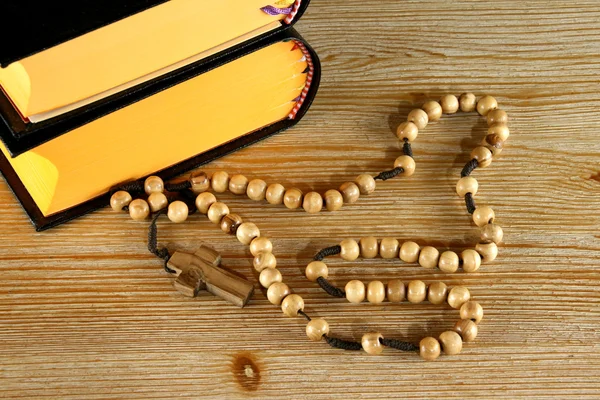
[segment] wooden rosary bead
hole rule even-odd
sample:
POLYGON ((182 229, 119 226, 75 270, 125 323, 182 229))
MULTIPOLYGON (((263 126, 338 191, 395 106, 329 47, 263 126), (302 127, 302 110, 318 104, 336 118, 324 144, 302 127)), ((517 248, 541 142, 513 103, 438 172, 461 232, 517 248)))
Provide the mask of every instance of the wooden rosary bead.
POLYGON ((394 238, 385 238, 381 240, 380 247, 380 254, 383 259, 390 259, 397 258, 399 253, 399 241, 394 238))
POLYGON ((335 190, 329 190, 324 194, 325 204, 328 211, 336 211, 342 208, 344 200, 342 195, 339 191, 335 190))
POLYGON ((420 109, 414 109, 408 114, 407 121, 415 124, 419 130, 425 129, 429 121, 429 118, 427 114, 424 110, 420 109))
POLYGON ((259 277, 259 281, 262 286, 267 289, 273 284, 282 282, 282 274, 278 269, 274 268, 266 268, 261 271, 259 277))
POLYGON ((308 337, 312 341, 320 341, 324 335, 329 335, 329 324, 324 319, 320 318, 315 318, 308 322, 306 329, 306 333, 308 337))
POLYGON ((479 243, 475 246, 475 250, 481 255, 482 259, 482 263, 487 263, 491 262, 495 260, 498 254, 498 248, 496 243, 479 243))
POLYGON ((430 246, 426 246, 421 249, 418 261, 421 266, 425 268, 432 269, 437 267, 439 259, 440 253, 436 248, 430 246))
POLYGON ((306 277, 309 281, 314 282, 320 277, 327 279, 328 277, 328 267, 324 262, 320 261, 313 261, 307 265, 305 272, 306 277))
POLYGON ((423 302, 427 296, 427 285, 423 282, 419 280, 410 281, 407 287, 406 298, 407 296, 408 301, 414 304, 423 302))
POLYGON ((246 192, 248 197, 252 200, 256 201, 260 201, 264 200, 266 196, 267 184, 264 180, 258 179, 254 179, 248 183, 247 190, 246 192))
POLYGON ((253 256, 256 257, 259 253, 264 252, 271 252, 273 251, 273 247, 272 243, 268 238, 264 237, 258 237, 254 239, 253 239, 250 245, 250 251, 253 256))
POLYGON ((498 134, 488 134, 482 141, 482 145, 486 148, 491 152, 493 156, 495 156, 501 153, 503 149, 504 142, 498 134))
POLYGON ((110 201, 110 205, 113 210, 118 212, 123 210, 123 208, 129 205, 133 199, 131 195, 126 191, 116 191, 111 197, 110 201))
POLYGON ((167 215, 170 221, 176 223, 181 223, 186 221, 189 213, 189 209, 186 203, 179 201, 175 201, 170 203, 168 207, 168 211, 167 215))
POLYGON ((434 282, 429 285, 427 294, 427 298, 430 303, 436 305, 443 304, 447 299, 448 292, 448 288, 446 284, 442 282, 434 282))
POLYGON ((440 344, 436 338, 430 337, 425 337, 420 342, 420 356, 424 359, 430 361, 437 359, 440 356, 441 350, 440 344))
POLYGON ((360 247, 360 253, 363 258, 369 259, 377 257, 379 253, 379 246, 377 238, 373 237, 366 237, 360 239, 359 243, 360 247))
POLYGON ((165 194, 161 192, 157 192, 150 194, 147 201, 149 205, 151 212, 157 212, 161 210, 162 210, 168 206, 168 200, 165 194))
POLYGON ((453 95, 444 95, 440 100, 439 102, 442 109, 443 114, 452 114, 456 113, 459 109, 459 101, 457 97, 453 95))
POLYGON ((164 182, 160 177, 156 176, 150 176, 145 180, 144 185, 144 189, 147 195, 149 195, 153 193, 160 193, 164 192, 164 182))
POLYGON ((496 109, 498 106, 498 104, 495 98, 491 96, 483 96, 477 103, 477 111, 480 115, 485 116, 491 111, 496 109))
POLYGON ((471 112, 475 110, 477 103, 476 96, 472 93, 462 93, 459 98, 459 102, 460 110, 463 112, 471 112))
POLYGON ((291 293, 289 287, 285 283, 279 282, 274 282, 267 290, 267 297, 271 304, 276 305, 280 305, 283 299, 291 293))
POLYGON ((460 286, 456 286, 449 291, 447 299, 448 303, 452 308, 456 309, 460 309, 460 307, 470 299, 470 293, 468 289, 464 287, 460 286))
POLYGON ((399 256, 402 261, 409 263, 415 263, 418 261, 420 252, 421 251, 420 246, 416 243, 412 241, 407 241, 402 244, 399 252, 399 256))
POLYGON ((261 272, 267 268, 276 268, 277 264, 276 257, 272 253, 268 252, 262 252, 255 257, 253 261, 253 266, 257 272, 261 272))
POLYGON ((462 339, 459 334, 454 331, 444 331, 439 337, 439 341, 444 354, 449 355, 454 355, 459 354, 462 350, 462 339))
POLYGON ((373 193, 376 189, 376 182, 373 176, 366 174, 360 174, 355 180, 355 184, 359 187, 360 194, 364 195, 368 195, 373 193))
POLYGON ((283 204, 285 192, 286 191, 283 185, 276 183, 268 186, 265 196, 268 203, 275 205, 283 204))
POLYGON ((281 307, 283 312, 286 316, 293 317, 298 316, 298 312, 304 310, 304 301, 302 297, 296 294, 290 294, 283 299, 281 307))
POLYGON ((303 205, 304 210, 308 213, 313 214, 318 213, 322 210, 323 206, 323 198, 319 193, 315 192, 309 192, 304 196, 303 205))
POLYGON ((508 122, 508 116, 506 112, 500 109, 497 109, 490 111, 487 116, 487 122, 488 126, 491 126, 495 124, 507 124, 508 122))
POLYGON ((371 355, 378 355, 383 352, 384 346, 380 343, 383 338, 382 334, 378 333, 367 333, 362 336, 361 342, 363 350, 367 353, 371 355))
POLYGON ((455 252, 451 251, 444 251, 440 256, 438 263, 438 268, 442 271, 446 273, 453 273, 457 271, 459 266, 459 257, 455 252))
POLYGON ((510 134, 510 130, 506 124, 496 124, 489 127, 488 131, 488 135, 497 135, 502 142, 505 142, 508 138, 510 134))
POLYGON ((241 243, 245 245, 249 245, 255 238, 260 237, 260 232, 258 228, 254 223, 244 222, 238 228, 236 232, 236 236, 241 243))
POLYGON ((460 315, 461 319, 466 320, 471 320, 478 324, 482 320, 484 313, 482 306, 478 302, 472 301, 468 301, 461 306, 460 311, 460 315))
POLYGON ((462 263, 462 267, 465 272, 470 273, 477 271, 481 265, 481 258, 480 254, 476 251, 472 249, 465 249, 461 254, 462 263))
POLYGON ((360 253, 360 249, 358 244, 355 240, 351 239, 344 239, 340 244, 341 250, 340 254, 341 258, 347 261, 354 261, 359 257, 360 253))
POLYGON ((350 280, 345 286, 346 297, 349 302, 356 304, 360 303, 365 300, 366 292, 365 286, 363 282, 358 280, 350 280))
POLYGON ((352 204, 359 200, 360 194, 360 190, 356 184, 352 182, 346 182, 340 186, 339 190, 343 197, 344 203, 352 204))
POLYGON ((476 159, 478 162, 478 167, 484 168, 488 166, 492 163, 493 158, 493 154, 487 147, 483 146, 479 146, 472 150, 470 155, 471 159, 476 159))
POLYGON ((401 175, 407 177, 411 176, 414 174, 416 167, 415 161, 412 157, 405 155, 401 156, 400 156, 395 160, 394 164, 394 168, 402 167, 401 168, 405 171, 399 175, 401 175))
POLYGON ((485 225, 481 228, 481 241, 484 243, 488 243, 492 242, 498 244, 502 243, 503 235, 503 231, 501 227, 493 223, 485 225))
POLYGON ((220 227, 223 232, 230 235, 235 235, 238 228, 243 222, 242 218, 236 214, 228 214, 221 219, 220 227))
POLYGON ((457 192, 460 197, 464 197, 467 193, 471 193, 474 197, 478 190, 478 183, 475 178, 468 176, 470 177, 464 177, 459 180, 456 187, 457 192))
POLYGON ((210 221, 216 224, 220 224, 223 218, 230 213, 230 211, 227 205, 221 202, 217 202, 213 203, 208 210, 207 215, 210 221))
POLYGON ((461 337, 464 342, 469 342, 473 341, 477 337, 478 331, 478 326, 473 321, 469 320, 460 320, 453 327, 454 331, 458 333, 461 337))
POLYGON ((489 223, 493 223, 495 219, 495 214, 492 208, 488 206, 480 206, 482 207, 477 207, 473 214, 473 220, 475 224, 479 227, 483 227, 489 223))
POLYGON ((224 171, 218 171, 213 174, 211 179, 211 183, 213 191, 217 193, 222 193, 226 192, 229 186, 229 182, 230 178, 228 173, 224 171))
POLYGON ((133 220, 140 221, 144 220, 148 217, 150 213, 150 209, 148 204, 145 200, 141 199, 136 199, 131 201, 129 205, 129 212, 130 216, 133 220))
POLYGON ((303 196, 303 192, 296 188, 292 188, 285 191, 284 197, 284 202, 285 206, 289 209, 295 209, 299 208, 302 204, 303 196))
POLYGON ((238 173, 237 175, 233 175, 229 181, 229 191, 234 194, 239 195, 246 194, 247 189, 249 181, 247 177, 238 173))
POLYGON ((388 282, 387 289, 387 297, 390 302, 395 303, 399 303, 405 300, 406 293, 406 289, 404 283, 400 280, 392 280, 388 282))
POLYGON ((419 129, 415 123, 406 121, 400 124, 397 129, 396 134, 398 138, 403 141, 408 139, 408 142, 413 142, 417 138, 419 129))
POLYGON ((429 121, 432 122, 438 121, 441 117, 443 112, 441 106, 438 102, 434 101, 428 101, 423 104, 422 109, 427 113, 429 121))
POLYGON ((211 184, 210 179, 206 173, 201 171, 193 172, 190 176, 189 180, 190 184, 190 188, 195 194, 199 194, 205 192, 210 188, 211 184))
POLYGON ((217 202, 216 198, 213 194, 208 192, 205 192, 198 195, 195 202, 196 207, 200 213, 204 214, 206 215, 213 204, 217 202))
POLYGON ((376 304, 380 304, 385 300, 386 294, 386 289, 384 284, 380 281, 370 281, 367 286, 367 300, 371 303, 376 304))

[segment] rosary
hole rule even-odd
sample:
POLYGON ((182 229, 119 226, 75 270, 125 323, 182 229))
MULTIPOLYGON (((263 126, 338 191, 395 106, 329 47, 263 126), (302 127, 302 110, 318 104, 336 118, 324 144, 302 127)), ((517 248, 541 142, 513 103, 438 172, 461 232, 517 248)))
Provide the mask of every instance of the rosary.
POLYGON ((113 191, 110 204, 114 211, 128 211, 132 219, 142 222, 152 216, 148 237, 148 250, 165 261, 165 270, 175 276, 174 287, 184 295, 194 297, 202 290, 206 290, 240 307, 245 307, 253 293, 254 285, 221 267, 221 256, 212 249, 202 245, 194 254, 179 252, 173 254, 157 245, 157 219, 165 213, 173 223, 183 223, 191 213, 200 212, 227 234, 236 236, 239 241, 250 248, 254 268, 260 273, 259 282, 267 291, 268 300, 281 308, 286 317, 302 317, 307 320, 306 333, 309 339, 315 341, 324 340, 333 347, 349 350, 363 350, 369 354, 380 354, 386 346, 409 352, 418 352, 424 360, 434 360, 442 354, 453 355, 460 353, 464 342, 471 342, 476 338, 483 315, 483 307, 471 298, 469 290, 462 286, 449 287, 441 281, 428 285, 417 279, 404 284, 401 280, 372 281, 365 285, 362 281, 352 280, 341 289, 328 282, 328 266, 322 261, 327 257, 338 255, 344 260, 353 261, 360 257, 367 258, 399 259, 407 263, 417 263, 427 269, 437 268, 446 273, 454 273, 461 267, 466 274, 477 271, 483 263, 495 261, 503 235, 502 229, 494 223, 496 213, 488 206, 476 207, 474 197, 478 190, 478 181, 470 175, 475 169, 489 167, 494 156, 500 153, 509 135, 508 117, 491 95, 477 99, 473 93, 465 93, 460 96, 446 95, 439 102, 429 101, 408 114, 407 121, 399 125, 396 135, 403 143, 403 154, 395 160, 394 168, 374 176, 362 173, 352 182, 343 183, 338 190, 332 189, 323 194, 312 192, 305 194, 297 188, 287 189, 277 183, 269 185, 261 179, 250 180, 243 175, 232 175, 220 170, 210 177, 204 172, 193 173, 187 181, 176 183, 165 183, 157 176, 121 185, 113 191), (443 114, 453 114, 459 110, 465 112, 476 111, 487 118, 488 134, 470 154, 471 159, 464 167, 456 186, 456 193, 465 200, 467 210, 481 231, 481 241, 472 249, 466 249, 460 253, 439 250, 430 246, 421 247, 411 240, 401 243, 393 238, 364 237, 358 241, 348 239, 335 246, 320 250, 305 269, 307 279, 316 283, 331 296, 345 298, 352 303, 362 303, 365 299, 370 303, 379 304, 385 301, 419 303, 426 300, 437 305, 447 302, 453 309, 459 310, 460 319, 451 330, 443 332, 438 338, 426 337, 418 344, 385 338, 378 332, 365 333, 359 343, 330 336, 329 324, 322 318, 310 318, 304 311, 304 300, 286 285, 279 270, 271 241, 263 236, 254 223, 244 221, 210 192, 223 193, 228 190, 237 195, 247 195, 250 199, 294 209, 302 208, 309 213, 320 213, 324 206, 328 211, 336 211, 375 191, 377 181, 384 181, 399 176, 411 176, 416 169, 411 144, 429 123, 440 119, 443 114), (131 195, 148 195, 146 200, 131 195))

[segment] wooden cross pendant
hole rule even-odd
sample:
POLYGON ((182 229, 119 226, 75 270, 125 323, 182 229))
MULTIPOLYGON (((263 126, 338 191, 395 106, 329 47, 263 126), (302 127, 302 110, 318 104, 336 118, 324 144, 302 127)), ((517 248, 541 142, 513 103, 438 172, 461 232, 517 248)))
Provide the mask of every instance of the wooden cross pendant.
POLYGON ((167 266, 174 271, 177 277, 173 284, 176 289, 185 296, 192 297, 196 297, 200 290, 205 290, 241 308, 246 305, 253 293, 254 289, 254 285, 244 278, 239 277, 224 269, 220 266, 221 260, 220 254, 214 250, 203 245, 193 254, 182 252, 175 252, 169 260, 167 266))

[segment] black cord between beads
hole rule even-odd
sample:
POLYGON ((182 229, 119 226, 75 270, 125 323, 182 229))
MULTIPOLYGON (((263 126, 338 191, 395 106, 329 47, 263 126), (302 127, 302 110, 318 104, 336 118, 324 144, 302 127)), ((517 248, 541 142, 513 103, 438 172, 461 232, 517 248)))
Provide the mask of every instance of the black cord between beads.
POLYGON ((461 177, 467 177, 477 168, 479 164, 478 160, 474 159, 472 159, 466 164, 461 172, 461 177))
POLYGON ((404 139, 403 151, 405 155, 410 157, 413 158, 413 153, 411 145, 408 139, 404 139))
POLYGON ((331 284, 328 280, 323 277, 319 277, 318 279, 317 277, 317 282, 324 291, 330 295, 334 297, 342 298, 346 297, 346 295, 345 291, 331 284))
POLYGON ((350 350, 355 351, 362 350, 362 344, 358 342, 350 341, 345 340, 325 335, 323 337, 328 344, 332 347, 341 349, 346 350, 350 350))
POLYGON ((335 245, 337 246, 333 246, 326 248, 323 249, 316 254, 313 259, 316 261, 321 261, 326 257, 334 255, 337 255, 341 253, 341 246, 339 245, 335 245))
POLYGON ((131 181, 133 182, 128 182, 121 184, 120 184, 114 188, 109 192, 113 193, 119 191, 126 191, 132 193, 144 192, 144 182, 142 181, 131 181))
POLYGON ((310 322, 312 320, 303 310, 299 310, 298 313, 299 315, 303 316, 306 320, 310 322))
POLYGON ((171 192, 180 192, 191 188, 191 184, 189 180, 188 180, 177 183, 165 183, 165 190, 171 192))
POLYGON ((388 347, 394 348, 401 351, 410 352, 418 351, 419 347, 412 343, 408 342, 406 342, 394 339, 389 339, 381 338, 380 341, 381 344, 388 347))
POLYGON ((404 169, 402 167, 398 167, 388 171, 384 171, 378 174, 378 175, 373 178, 376 180, 380 180, 385 181, 393 178, 403 173, 404 169))
POLYGON ((168 267, 168 262, 171 256, 168 249, 164 248, 158 249, 158 243, 157 220, 161 215, 166 214, 167 211, 163 209, 157 212, 153 217, 151 223, 149 227, 148 236, 148 250, 153 254, 159 258, 164 259, 164 269, 169 273, 173 274, 176 272, 168 267))
POLYGON ((476 209, 476 205, 472 193, 467 193, 465 196, 465 201, 467 210, 469 214, 473 214, 474 213, 476 209))

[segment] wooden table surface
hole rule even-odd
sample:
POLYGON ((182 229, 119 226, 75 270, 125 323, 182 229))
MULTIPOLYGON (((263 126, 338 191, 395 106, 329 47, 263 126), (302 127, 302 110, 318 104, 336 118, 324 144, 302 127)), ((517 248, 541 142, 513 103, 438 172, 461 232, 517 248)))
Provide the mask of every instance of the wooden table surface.
MULTIPOLYGON (((0 397, 73 399, 226 398, 290 399, 558 397, 600 398, 600 150, 600 8, 597 1, 366 1, 316 0, 297 27, 320 54, 323 64, 323 82, 313 108, 296 128, 206 166, 207 172, 222 169, 321 192, 363 173, 375 173, 391 166, 399 151, 393 130, 412 108, 447 93, 493 94, 510 116, 511 135, 505 150, 490 167, 475 173, 481 185, 476 201, 493 207, 506 236, 498 260, 475 273, 446 275, 395 261, 376 260, 344 262, 334 258, 329 264, 332 282, 342 285, 350 279, 419 279, 466 285, 486 309, 478 337, 459 355, 424 363, 418 356, 387 349, 381 357, 338 350, 306 340, 304 320, 285 317, 258 288, 247 309, 239 310, 208 294, 191 301, 175 292, 159 261, 146 251, 146 226, 105 209, 45 233, 36 233, 4 182, 0 180, 0 397)), ((388 337, 415 341, 451 328, 459 314, 447 306, 417 305, 354 305, 328 296, 304 277, 304 267, 317 250, 346 238, 389 236, 459 250, 473 245, 479 236, 454 189, 461 167, 486 130, 482 117, 456 114, 428 127, 413 145, 418 170, 412 177, 380 183, 376 193, 341 211, 313 216, 225 195, 223 199, 247 220, 257 221, 264 235, 272 238, 285 281, 305 299, 308 314, 327 318, 335 336, 359 340, 364 332, 379 331, 388 337)), ((248 250, 196 215, 186 225, 160 224, 162 241, 190 248, 203 241, 221 251, 228 266, 256 282, 248 250)))

